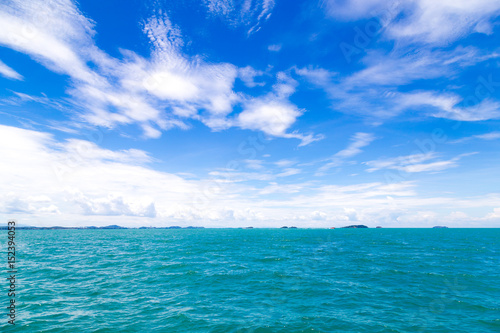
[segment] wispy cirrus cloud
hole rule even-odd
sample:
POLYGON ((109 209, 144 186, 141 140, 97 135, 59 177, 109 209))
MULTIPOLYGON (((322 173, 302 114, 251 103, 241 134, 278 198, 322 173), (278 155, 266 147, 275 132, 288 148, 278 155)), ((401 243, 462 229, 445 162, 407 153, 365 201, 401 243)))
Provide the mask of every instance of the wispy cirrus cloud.
POLYGON ((419 0, 414 2, 409 8, 412 13, 392 26, 388 31, 388 35, 395 39, 428 44, 447 44, 455 40, 474 32, 489 34, 492 30, 493 24, 492 19, 500 13, 500 4, 496 1, 481 0, 472 2, 464 0, 456 1, 444 1, 436 2, 429 0, 419 0))
POLYGON ((368 146, 371 142, 375 140, 375 136, 373 134, 369 133, 358 132, 353 135, 350 140, 351 142, 347 147, 333 155, 328 161, 327 163, 322 166, 318 169, 319 175, 332 168, 340 166, 345 163, 348 159, 357 155, 363 152, 362 148, 368 146))
POLYGON ((360 22, 355 28, 356 34, 352 40, 343 40, 344 44, 349 44, 356 54, 365 54, 359 61, 362 69, 346 76, 333 76, 328 80, 316 80, 306 72, 299 73, 325 89, 332 101, 332 108, 341 112, 359 114, 379 123, 408 111, 417 111, 422 116, 438 117, 463 121, 479 121, 499 118, 499 100, 494 98, 482 99, 473 105, 460 105, 464 100, 463 93, 459 88, 462 84, 460 77, 462 72, 468 68, 490 61, 490 65, 495 66, 492 61, 499 56, 498 51, 478 49, 465 43, 458 45, 457 41, 476 33, 487 35, 494 33, 495 20, 500 14, 500 3, 483 0, 472 3, 468 1, 442 1, 438 3, 428 0, 414 0, 403 2, 390 2, 378 0, 362 1, 344 1, 330 0, 325 2, 325 9, 328 15, 342 21, 360 22), (449 81, 449 86, 444 86, 440 83, 434 88, 424 87, 445 78, 449 81), (395 42, 389 49, 382 44, 388 41, 395 42), (454 88, 449 87, 457 80, 454 88), (414 84, 419 84, 419 88, 415 89, 414 84))
POLYGON ((383 33, 385 38, 394 39, 401 43, 415 43, 439 45, 446 45, 462 37, 475 32, 488 34, 492 32, 493 20, 500 12, 500 4, 496 1, 481 0, 472 2, 465 0, 435 2, 431 0, 413 0, 402 2, 398 1, 370 0, 366 1, 358 0, 347 1, 333 0, 327 0, 325 8, 328 14, 338 19, 353 21, 378 17, 385 20, 389 19, 392 21, 385 28, 383 33))
POLYGON ((352 142, 344 149, 335 154, 334 156, 343 159, 352 157, 361 153, 362 152, 362 148, 370 144, 375 138, 373 134, 367 133, 357 132, 351 139, 352 142))
POLYGON ((486 140, 495 140, 500 139, 500 132, 496 131, 492 132, 490 132, 488 133, 470 136, 459 139, 458 140, 450 141, 450 143, 460 143, 473 140, 475 139, 486 140))
POLYGON ((261 29, 261 25, 270 18, 275 4, 275 0, 203 0, 208 10, 211 14, 221 18, 231 26, 235 27, 244 26, 247 30, 247 34, 250 35, 257 32, 261 29))
POLYGON ((458 162, 461 158, 477 153, 469 153, 460 155, 448 160, 431 161, 437 158, 437 153, 428 153, 424 154, 414 154, 405 156, 401 156, 393 158, 383 158, 362 163, 369 167, 366 171, 372 172, 384 169, 390 169, 397 170, 408 173, 433 172, 441 171, 458 166, 458 162))
POLYGON ((21 75, 13 69, 8 66, 0 60, 0 75, 1 75, 7 78, 15 80, 23 80, 23 76, 21 75))
POLYGON ((408 54, 398 51, 388 53, 380 51, 370 51, 361 61, 366 67, 348 76, 341 76, 336 73, 322 69, 316 69, 308 68, 296 69, 296 73, 312 83, 324 89, 331 99, 333 109, 350 114, 358 114, 378 122, 384 121, 408 111, 413 111, 417 110, 422 117, 427 116, 467 121, 474 121, 492 119, 496 119, 500 116, 499 109, 500 102, 492 98, 481 100, 478 104, 462 106, 463 98, 459 93, 435 91, 429 91, 409 88, 413 83, 425 81, 429 82, 441 78, 453 79, 463 69, 500 56, 499 54, 488 54, 473 47, 463 47, 459 46, 450 51, 423 49, 416 53, 412 52, 408 54))

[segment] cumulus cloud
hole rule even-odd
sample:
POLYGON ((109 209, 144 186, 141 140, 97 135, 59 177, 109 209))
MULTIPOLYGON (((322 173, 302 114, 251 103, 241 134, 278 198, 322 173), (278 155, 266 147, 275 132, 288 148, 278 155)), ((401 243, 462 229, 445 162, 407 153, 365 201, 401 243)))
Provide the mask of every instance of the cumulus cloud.
POLYGON ((301 140, 300 147, 322 139, 321 135, 306 134, 306 135, 295 132, 289 133, 287 131, 295 122, 298 117, 305 111, 299 109, 293 104, 287 98, 294 93, 297 85, 296 81, 284 73, 278 73, 278 82, 273 87, 273 91, 264 97, 252 98, 245 102, 244 109, 237 117, 237 125, 242 128, 262 131, 270 136, 286 138, 296 138, 301 140))
POLYGON ((167 202, 177 197, 178 201, 189 201, 187 193, 194 190, 194 185, 174 175, 159 173, 138 164, 151 162, 149 155, 145 152, 133 149, 120 151, 114 151, 103 149, 88 141, 74 139, 58 142, 49 134, 5 126, 1 126, 0 136, 2 140, 1 151, 5 158, 0 165, 0 169, 3 175, 1 185, 3 189, 0 194, 4 203, 4 213, 27 212, 35 214, 45 212, 50 213, 72 214, 75 210, 75 205, 80 208, 83 215, 157 216, 154 201, 167 202), (15 160, 15 164, 7 162, 15 160))
POLYGON ((238 119, 239 124, 242 128, 260 130, 273 136, 286 136, 286 131, 295 121, 297 117, 301 115, 301 111, 298 110, 297 107, 289 103, 278 101, 269 100, 269 101, 258 100, 250 102, 245 110, 239 114, 238 119))
POLYGON ((122 196, 110 194, 105 197, 89 198, 84 195, 80 192, 76 193, 73 193, 69 200, 79 205, 84 215, 118 216, 137 216, 154 218, 157 214, 154 202, 141 203, 136 201, 136 198, 123 198, 122 196))

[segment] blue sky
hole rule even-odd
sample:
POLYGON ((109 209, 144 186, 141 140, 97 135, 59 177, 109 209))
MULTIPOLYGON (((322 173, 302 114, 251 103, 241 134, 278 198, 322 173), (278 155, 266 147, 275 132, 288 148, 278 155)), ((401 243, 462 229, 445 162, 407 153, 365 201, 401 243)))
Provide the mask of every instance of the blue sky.
POLYGON ((215 0, 191 1, 11 1, 0 3, 0 172, 0 214, 24 224, 77 226, 118 224, 129 226, 203 225, 207 227, 276 226, 325 227, 358 224, 391 227, 426 227, 443 224, 454 227, 498 227, 500 222, 500 123, 500 2, 496 1, 364 0, 343 1, 215 0))

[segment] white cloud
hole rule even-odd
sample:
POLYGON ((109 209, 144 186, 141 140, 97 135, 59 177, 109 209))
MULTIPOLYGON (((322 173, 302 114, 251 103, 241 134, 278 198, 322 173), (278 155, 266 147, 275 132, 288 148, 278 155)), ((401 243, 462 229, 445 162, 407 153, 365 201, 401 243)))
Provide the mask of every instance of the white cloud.
POLYGON ((189 194, 195 191, 196 185, 177 176, 159 172, 140 165, 151 160, 146 152, 135 150, 112 151, 100 148, 93 143, 82 140, 71 139, 64 142, 56 142, 50 134, 5 126, 1 126, 0 136, 2 142, 0 150, 4 158, 0 164, 2 175, 0 196, 4 202, 3 212, 13 214, 20 213, 41 214, 50 220, 50 214, 60 214, 62 220, 70 216, 101 215, 160 217, 167 216, 174 211, 169 203, 175 203, 180 206, 187 206, 193 201, 189 194), (155 207, 156 203, 160 204, 160 210, 155 207), (16 163, 9 163, 15 159, 16 163))
POLYGON ((345 158, 349 158, 359 154, 363 151, 360 149, 370 144, 376 138, 372 135, 374 134, 358 132, 351 139, 352 142, 344 149, 333 155, 342 159, 345 158))
POLYGON ((326 220, 328 218, 328 214, 324 212, 320 211, 314 211, 311 215, 311 219, 316 220, 326 220))
POLYGON ((267 134, 274 136, 286 137, 286 131, 302 113, 297 107, 290 103, 277 101, 265 101, 257 100, 249 103, 243 112, 238 115, 238 120, 239 126, 246 129, 261 130, 267 134))
POLYGON ((373 17, 382 13, 384 9, 395 7, 395 3, 381 0, 353 0, 349 1, 337 0, 329 0, 324 2, 325 8, 329 14, 333 16, 337 19, 346 20, 357 20, 362 18, 373 17))
POLYGON ((223 19, 229 26, 236 27, 242 26, 248 29, 246 34, 250 35, 259 31, 263 23, 267 21, 270 17, 275 4, 275 0, 259 0, 255 1, 249 0, 203 0, 208 10, 211 14, 223 19))
POLYGON ((473 65, 489 58, 475 49, 458 47, 451 51, 445 52, 437 50, 432 51, 424 49, 415 54, 406 55, 399 52, 393 52, 388 55, 376 53, 369 53, 362 61, 367 64, 367 68, 357 72, 335 84, 327 85, 327 90, 334 101, 338 101, 337 108, 346 112, 355 112, 371 117, 382 119, 395 116, 407 110, 418 110, 421 114, 454 119, 458 118, 472 120, 477 120, 495 116, 493 109, 495 103, 486 101, 477 106, 461 108, 456 105, 463 99, 454 93, 441 93, 428 91, 401 89, 407 85, 419 80, 430 80, 442 77, 453 79, 459 69, 473 65), (433 108, 424 108, 429 106, 433 108))
POLYGON ((156 50, 163 53, 163 56, 168 56, 164 53, 170 54, 170 56, 174 58, 178 57, 177 52, 179 52, 184 43, 182 38, 182 34, 180 28, 172 23, 165 13, 150 17, 144 24, 143 31, 154 45, 156 50))
POLYGON ((475 135, 471 136, 462 138, 457 140, 451 141, 451 143, 459 143, 472 140, 474 139, 487 140, 495 140, 500 139, 500 132, 490 132, 485 134, 475 135))
MULTIPOLYGON (((215 183, 225 183, 225 184, 246 182, 253 181, 269 181, 279 179, 277 178, 287 177, 301 173, 301 169, 293 168, 287 168, 283 170, 277 171, 263 170, 263 166, 259 165, 259 172, 245 172, 237 170, 224 169, 213 171, 209 173, 215 183)), ((248 168, 255 170, 255 166, 246 164, 248 168)))
POLYGON ((283 160, 280 160, 273 163, 279 167, 289 167, 297 163, 297 162, 291 160, 285 159, 281 159, 283 160))
POLYGON ((424 162, 435 159, 437 157, 436 153, 428 153, 424 154, 416 154, 391 158, 381 159, 365 162, 364 163, 369 167, 368 172, 372 172, 384 169, 391 169, 398 170, 409 173, 428 172, 435 172, 444 170, 458 166, 458 161, 463 157, 471 155, 472 154, 462 154, 449 160, 440 161, 436 161, 425 163, 424 162))
POLYGON ((244 161, 246 165, 247 168, 256 170, 260 170, 264 168, 263 163, 265 162, 262 160, 249 159, 244 161))
POLYGON ((272 52, 279 52, 281 50, 282 46, 281 44, 273 44, 268 46, 268 50, 272 52))
POLYGON ((487 133, 479 135, 474 136, 474 137, 485 140, 493 140, 500 139, 500 132, 489 132, 491 133, 487 133))
POLYGON ((444 76, 450 77, 458 71, 458 68, 469 66, 485 60, 489 59, 490 55, 484 55, 478 50, 472 47, 462 47, 460 46, 451 51, 429 50, 424 48, 420 49, 416 52, 408 54, 405 50, 394 50, 388 54, 380 53, 376 51, 371 51, 361 60, 368 67, 355 73, 346 79, 344 84, 348 87, 366 87, 374 84, 383 86, 404 85, 420 79, 431 79, 444 76))
POLYGON ((297 118, 303 114, 303 110, 299 110, 295 105, 288 101, 288 97, 295 92, 297 82, 284 73, 278 73, 277 77, 279 81, 273 87, 273 91, 264 97, 252 98, 245 102, 244 109, 237 117, 236 124, 243 129, 260 130, 267 134, 275 137, 290 138, 296 138, 302 141, 299 146, 303 146, 315 141, 323 139, 321 135, 315 136, 311 134, 306 135, 295 132, 287 133, 287 131, 295 122, 297 118))
POLYGON ((327 70, 320 68, 295 68, 295 72, 299 75, 305 77, 309 81, 319 86, 327 85, 333 80, 331 79, 339 74, 333 73, 327 70))
POLYGON ((287 168, 282 172, 277 174, 277 177, 286 177, 298 174, 302 172, 302 170, 297 168, 287 168))
POLYGON ((0 60, 0 75, 1 75, 7 78, 15 80, 23 80, 23 76, 8 66, 0 60))
POLYGON ((375 140, 374 134, 359 132, 354 134, 351 138, 351 143, 344 149, 340 151, 335 154, 330 158, 328 163, 327 163, 318 169, 320 174, 324 172, 333 167, 340 166, 348 159, 362 153, 362 148, 368 146, 371 142, 375 140))
POLYGON ((304 185, 298 184, 279 184, 275 182, 270 182, 269 185, 259 190, 259 194, 262 195, 274 194, 279 193, 299 193, 304 187, 304 185))
POLYGON ((29 55, 50 69, 59 73, 67 74, 76 79, 87 82, 97 83, 100 79, 90 71, 85 63, 75 51, 76 48, 88 49, 93 34, 92 23, 83 17, 73 3, 65 0, 44 2, 40 1, 33 1, 27 2, 14 0, 0 5, 0 19, 3 27, 0 32, 0 44, 29 55))
POLYGON ((429 107, 428 114, 434 117, 444 118, 461 121, 480 121, 500 118, 500 102, 488 98, 478 102, 477 104, 463 106, 464 102, 463 98, 454 94, 442 94, 430 92, 413 92, 415 93, 399 94, 398 98, 399 105, 402 109, 407 108, 413 109, 425 106, 429 107))
MULTIPOLYGON (((65 110, 62 103, 56 99, 48 98, 45 94, 37 95, 39 96, 34 95, 30 95, 11 90, 13 95, 9 97, 0 99, 0 104, 7 105, 12 105, 19 106, 23 105, 27 103, 37 103, 43 105, 52 109, 61 111, 65 110)), ((26 121, 34 123, 32 119, 25 118, 26 121)), ((75 130, 67 129, 71 131, 75 132, 75 130)))
POLYGON ((152 162, 152 159, 149 154, 141 150, 131 149, 120 151, 113 151, 100 148, 95 143, 84 140, 74 139, 68 139, 64 143, 59 145, 61 150, 63 150, 74 159, 80 159, 85 162, 92 163, 97 160, 100 161, 106 161, 121 162, 135 164, 140 164, 152 162))
MULTIPOLYGON (((152 17, 144 27, 154 44, 161 46, 154 49, 153 56, 155 60, 154 64, 143 63, 147 67, 140 77, 123 78, 126 83, 131 83, 134 88, 143 89, 138 83, 143 84, 147 91, 162 100, 180 103, 190 103, 196 107, 206 109, 214 116, 224 116, 230 112, 237 97, 232 90, 234 81, 238 74, 237 67, 227 63, 217 64, 206 64, 196 59, 192 61, 188 60, 179 53, 176 41, 179 37, 179 32, 174 32, 175 38, 173 44, 169 38, 170 32, 173 28, 167 17, 160 18, 152 17)), ((127 74, 138 73, 130 70, 127 74)), ((132 62, 132 66, 137 65, 132 62)))
POLYGON ((461 121, 480 121, 500 118, 500 102, 494 100, 486 99, 475 105, 466 107, 462 107, 454 106, 448 109, 442 109, 436 112, 433 116, 461 121))
POLYGON ((459 0, 447 0, 441 1, 423 0, 415 1, 415 5, 411 7, 411 15, 404 19, 399 21, 389 28, 388 35, 399 40, 404 39, 425 43, 446 44, 474 32, 486 33, 490 33, 492 29, 490 20, 499 14, 500 10, 500 4, 498 1, 480 0, 475 1, 459 0))
POLYGON ((157 214, 154 202, 148 202, 144 203, 138 202, 136 198, 125 199, 121 196, 110 194, 105 197, 89 198, 78 192, 79 193, 72 193, 70 200, 81 208, 84 215, 119 216, 137 216, 154 218, 157 214))
POLYGON ((451 81, 456 78, 459 71, 483 61, 498 57, 498 54, 487 54, 472 47, 463 47, 459 46, 450 51, 422 48, 417 52, 409 52, 406 48, 394 50, 388 53, 384 53, 377 51, 370 51, 361 61, 366 67, 348 76, 341 77, 336 73, 322 69, 296 69, 296 73, 300 75, 316 85, 325 89, 332 101, 332 107, 336 110, 351 114, 357 114, 373 119, 376 123, 398 115, 406 111, 416 111, 423 116, 430 116, 465 121, 476 121, 500 118, 500 103, 490 98, 479 100, 473 96, 477 103, 470 105, 470 97, 463 98, 452 92, 445 93, 441 92, 407 89, 408 85, 421 80, 431 80, 444 77, 451 81), (461 103, 468 104, 461 107, 461 103))
POLYGON ((406 43, 415 43, 445 45, 474 32, 491 34, 493 24, 492 19, 499 14, 500 6, 499 1, 480 0, 476 1, 458 0, 445 0, 441 1, 423 0, 413 0, 402 2, 390 2, 382 0, 354 0, 350 1, 328 0, 325 5, 328 13, 336 18, 345 20, 374 19, 380 21, 385 28, 383 33, 385 37, 406 43))
POLYGON ((496 208, 494 208, 492 213, 487 214, 485 217, 487 219, 493 219, 500 220, 500 207, 496 208))
POLYGON ((262 71, 258 71, 251 67, 251 66, 247 66, 239 69, 238 73, 239 78, 244 82, 246 86, 252 88, 256 86, 263 86, 266 84, 263 82, 255 82, 255 78, 264 74, 262 71))

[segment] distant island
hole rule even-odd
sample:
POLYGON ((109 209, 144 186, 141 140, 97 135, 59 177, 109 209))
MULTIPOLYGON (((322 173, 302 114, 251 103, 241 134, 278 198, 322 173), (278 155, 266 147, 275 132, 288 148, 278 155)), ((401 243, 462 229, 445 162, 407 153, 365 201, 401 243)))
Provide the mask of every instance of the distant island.
POLYGON ((435 226, 432 228, 449 228, 446 226, 435 226))
MULTIPOLYGON (((193 226, 183 227, 178 226, 158 227, 146 227, 144 226, 136 228, 130 228, 117 225, 110 225, 108 226, 97 227, 95 226, 73 227, 54 226, 48 227, 21 226, 15 228, 17 229, 30 230, 86 230, 107 229, 204 229, 204 227, 193 226)), ((6 230, 8 226, 0 226, 0 230, 6 230)))
POLYGON ((341 227, 344 228, 368 228, 368 226, 362 225, 348 225, 350 226, 341 227))

